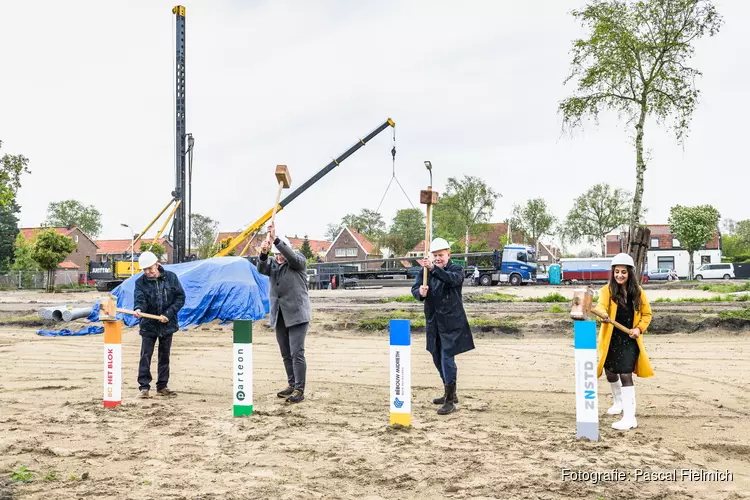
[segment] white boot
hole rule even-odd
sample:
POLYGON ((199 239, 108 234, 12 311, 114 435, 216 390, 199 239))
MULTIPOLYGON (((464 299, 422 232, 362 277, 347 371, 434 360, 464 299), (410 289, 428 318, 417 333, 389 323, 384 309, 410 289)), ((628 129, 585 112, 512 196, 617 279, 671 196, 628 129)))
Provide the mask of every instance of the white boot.
POLYGON ((612 424, 612 428, 619 430, 626 430, 637 427, 637 422, 635 417, 636 403, 634 386, 626 386, 621 388, 622 397, 623 417, 622 419, 612 424))
POLYGON ((622 394, 621 392, 622 384, 618 377, 617 382, 610 382, 611 387, 613 396, 613 405, 606 412, 611 415, 617 415, 623 412, 622 403, 622 394))

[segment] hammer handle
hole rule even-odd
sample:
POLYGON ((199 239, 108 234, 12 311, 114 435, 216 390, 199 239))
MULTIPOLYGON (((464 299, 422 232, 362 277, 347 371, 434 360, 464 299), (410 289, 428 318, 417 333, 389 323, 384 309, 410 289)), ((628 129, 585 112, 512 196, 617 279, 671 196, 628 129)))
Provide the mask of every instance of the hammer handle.
MULTIPOLYGON (((431 239, 431 205, 427 203, 426 210, 426 214, 425 245, 425 249, 424 260, 429 258, 430 245, 431 239)), ((423 285, 428 285, 428 271, 427 267, 423 267, 423 285)))
MULTIPOLYGON (((614 327, 629 335, 632 333, 630 329, 628 329, 619 323, 614 320, 610 318, 610 320, 614 327)), ((606 317, 604 314, 599 311, 595 309, 592 309, 591 312, 596 315, 602 319, 606 317)))
MULTIPOLYGON (((136 311, 119 308, 115 308, 116 312, 118 312, 131 315, 135 315, 136 311)), ((159 316, 146 313, 140 313, 141 316, 145 318, 153 319, 157 320, 161 320, 161 317, 159 316)))
POLYGON ((276 215, 279 202, 283 187, 283 183, 279 182, 277 193, 274 204, 273 209, 271 221, 272 226, 275 222, 275 215, 276 215))

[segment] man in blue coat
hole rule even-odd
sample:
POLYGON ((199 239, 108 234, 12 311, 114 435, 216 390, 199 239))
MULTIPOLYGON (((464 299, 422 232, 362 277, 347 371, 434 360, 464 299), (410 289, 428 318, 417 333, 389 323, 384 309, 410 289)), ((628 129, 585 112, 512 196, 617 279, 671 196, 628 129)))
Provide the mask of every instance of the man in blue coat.
POLYGON ((458 400, 456 393, 457 368, 454 357, 475 348, 471 331, 462 303, 462 287, 465 275, 462 267, 450 261, 450 247, 444 238, 436 238, 431 245, 432 258, 420 260, 420 264, 429 271, 427 284, 423 284, 423 270, 420 271, 412 288, 412 294, 416 299, 423 301, 426 321, 426 337, 427 349, 432 355, 434 363, 443 382, 445 391, 443 397, 434 399, 433 403, 442 405, 436 412, 441 415, 452 413, 458 400))

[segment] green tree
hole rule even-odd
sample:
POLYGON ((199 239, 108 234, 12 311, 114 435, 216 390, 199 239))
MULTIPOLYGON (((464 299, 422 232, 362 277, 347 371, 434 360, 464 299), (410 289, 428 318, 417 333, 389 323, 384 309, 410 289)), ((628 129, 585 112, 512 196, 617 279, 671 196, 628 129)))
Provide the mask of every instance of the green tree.
POLYGON ((300 252, 309 260, 313 258, 315 254, 314 253, 311 248, 309 240, 307 235, 305 235, 303 241, 303 243, 300 249, 300 252))
POLYGON ((573 206, 567 216, 563 227, 567 241, 577 243, 584 239, 590 244, 599 243, 601 247, 601 256, 606 256, 606 235, 629 222, 629 207, 632 195, 626 191, 616 188, 612 189, 608 184, 596 184, 585 193, 574 200, 573 206))
POLYGON ((166 248, 158 243, 154 241, 150 242, 141 241, 139 248, 140 252, 144 252, 148 251, 153 253, 161 260, 165 256, 166 252, 166 248))
MULTIPOLYGON (((391 237, 395 237, 401 241, 397 255, 403 255, 424 239, 425 233, 425 214, 419 209, 410 208, 398 210, 392 222, 389 233, 391 237)), ((397 249, 391 247, 394 251, 397 249)))
MULTIPOLYGON (((0 159, 0 209, 6 210, 15 206, 17 190, 21 187, 20 179, 22 174, 27 173, 31 173, 27 166, 30 160, 22 155, 16 155, 4 154, 0 159)), ((0 141, 0 148, 2 148, 2 141, 0 141)))
POLYGON ((215 253, 214 242, 218 234, 218 222, 207 216, 202 215, 194 212, 191 216, 191 246, 195 249, 199 259, 205 259, 210 257, 215 253))
POLYGON ((38 263, 33 259, 32 252, 36 240, 35 236, 28 240, 25 238, 24 234, 19 232, 16 237, 14 247, 14 256, 11 270, 16 271, 36 271, 40 270, 38 263))
POLYGON ((456 240, 464 236, 464 251, 468 254, 470 246, 470 233, 476 230, 479 225, 488 223, 494 212, 496 200, 500 195, 496 192, 480 178, 473 176, 465 175, 462 180, 452 177, 447 180, 445 193, 440 197, 438 202, 433 208, 433 217, 435 225, 435 236, 456 240))
MULTIPOLYGON (((635 235, 640 222, 644 185, 644 173, 647 167, 643 151, 644 128, 647 117, 653 116, 659 124, 671 118, 678 142, 683 140, 689 128, 690 121, 697 104, 699 92, 694 85, 695 78, 702 73, 688 65, 695 51, 692 43, 705 35, 714 36, 723 22, 710 0, 643 0, 639 1, 607 0, 591 0, 582 10, 574 10, 572 14, 588 32, 587 38, 573 41, 571 71, 564 83, 577 79, 577 87, 573 96, 562 101, 559 106, 565 124, 571 127, 579 126, 585 116, 597 117, 602 110, 612 110, 625 117, 635 128, 636 184, 629 222, 629 235, 635 235)), ((643 263, 637 262, 636 268, 641 270, 643 263)), ((630 253, 635 255, 635 249, 631 246, 630 253)))
POLYGON ((539 239, 545 234, 549 234, 551 229, 557 220, 549 211, 546 203, 542 198, 530 199, 524 206, 514 205, 512 218, 513 222, 512 226, 521 230, 529 240, 531 244, 538 248, 539 239))
POLYGON ((13 261, 15 253, 15 242, 19 233, 18 224, 18 218, 15 214, 19 211, 17 205, 13 203, 5 209, 0 208, 0 272, 8 272, 13 261))
POLYGON ((672 233, 677 237, 681 246, 689 251, 689 279, 693 279, 694 265, 694 253, 713 238, 718 228, 720 214, 714 207, 707 205, 689 207, 677 205, 671 208, 668 222, 672 233))
POLYGON ((342 229, 342 224, 338 223, 339 224, 333 223, 329 223, 326 228, 324 237, 328 241, 332 242, 341 231, 342 229))
POLYGON ((36 240, 31 250, 31 256, 41 269, 47 271, 48 275, 48 291, 53 291, 55 282, 55 272, 58 267, 75 249, 77 245, 70 237, 59 234, 53 229, 49 229, 38 232, 36 240))
POLYGON ((46 219, 42 224, 47 227, 71 227, 76 226, 86 233, 94 237, 98 236, 101 231, 101 214, 93 205, 85 206, 80 202, 76 200, 64 200, 57 202, 51 202, 48 206, 46 219))

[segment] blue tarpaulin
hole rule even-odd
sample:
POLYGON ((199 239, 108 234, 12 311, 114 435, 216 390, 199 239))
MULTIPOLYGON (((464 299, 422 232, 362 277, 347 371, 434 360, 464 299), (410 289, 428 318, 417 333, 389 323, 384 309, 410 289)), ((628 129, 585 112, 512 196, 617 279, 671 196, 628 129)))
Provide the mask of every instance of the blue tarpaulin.
MULTIPOLYGON (((175 272, 186 294, 185 304, 178 314, 179 328, 210 322, 215 320, 230 321, 238 319, 251 320, 260 320, 269 312, 270 306, 268 296, 270 287, 268 277, 261 275, 249 260, 241 257, 217 257, 178 264, 164 265, 164 269, 175 272)), ((139 273, 126 280, 111 292, 117 299, 117 308, 133 310, 135 283, 143 274, 139 273)), ((117 317, 130 327, 138 324, 140 320, 131 315, 117 313, 117 317)), ((96 303, 91 314, 87 319, 91 321, 99 321, 99 303, 96 303)))
POLYGON ((95 334, 100 334, 104 332, 104 328, 101 326, 88 326, 83 328, 76 332, 74 332, 68 329, 54 330, 41 330, 37 331, 37 334, 43 336, 77 336, 95 334))

